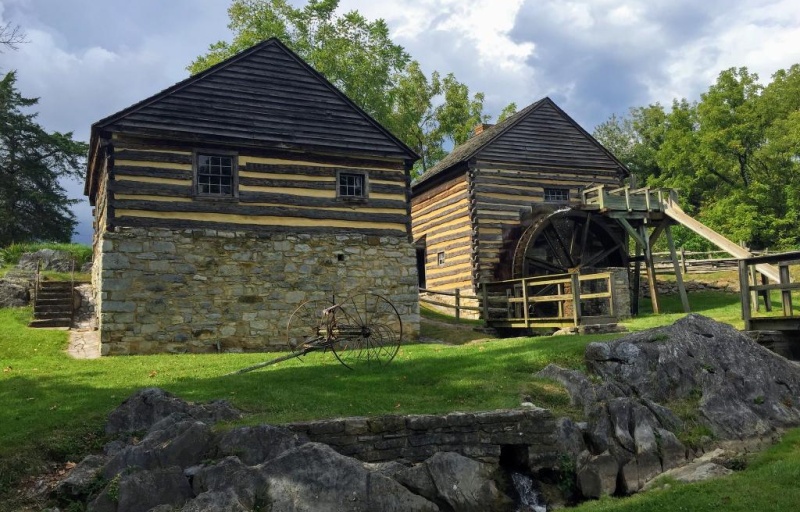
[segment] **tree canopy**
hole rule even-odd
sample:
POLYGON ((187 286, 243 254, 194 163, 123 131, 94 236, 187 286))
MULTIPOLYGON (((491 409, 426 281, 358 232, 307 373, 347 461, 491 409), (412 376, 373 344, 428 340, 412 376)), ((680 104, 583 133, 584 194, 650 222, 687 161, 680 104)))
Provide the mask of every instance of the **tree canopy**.
POLYGON ((37 113, 25 113, 24 109, 35 106, 38 102, 38 98, 24 98, 16 88, 16 72, 8 72, 0 82, 0 247, 13 243, 42 240, 67 242, 71 239, 76 221, 69 207, 78 201, 69 199, 59 182, 60 178, 71 177, 80 178, 87 149, 86 144, 72 140, 72 133, 46 132, 36 121, 37 113))
POLYGON ((678 188, 684 208, 712 227, 735 241, 743 241, 753 248, 798 248, 800 244, 800 64, 778 71, 767 85, 760 84, 757 75, 743 67, 724 70, 697 102, 691 103, 685 99, 674 100, 669 110, 658 104, 632 108, 625 117, 614 116, 597 127, 594 135, 627 165, 640 185, 678 188))
POLYGON ((231 42, 220 41, 211 45, 207 53, 194 60, 187 68, 192 74, 197 73, 265 39, 277 37, 335 85, 364 110, 422 156, 413 171, 416 176, 446 156, 446 148, 466 141, 475 125, 489 119, 483 112, 483 93, 470 94, 469 88, 451 73, 443 77, 436 70, 428 77, 403 48, 392 41, 385 21, 381 19, 370 21, 356 11, 338 14, 339 0, 311 0, 303 7, 294 7, 286 0, 234 0, 228 10, 233 38, 231 42))

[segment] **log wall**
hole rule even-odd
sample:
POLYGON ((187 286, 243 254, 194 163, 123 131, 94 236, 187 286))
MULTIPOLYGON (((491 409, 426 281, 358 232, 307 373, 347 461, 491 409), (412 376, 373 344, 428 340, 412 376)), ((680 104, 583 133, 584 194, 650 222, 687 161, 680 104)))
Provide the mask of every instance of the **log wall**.
POLYGON ((472 291, 472 226, 469 214, 469 195, 466 174, 459 174, 452 179, 413 198, 411 211, 413 240, 417 241, 425 237, 425 250, 426 288, 445 291, 461 289, 472 291), (444 253, 444 263, 439 265, 439 253, 444 253))
POLYGON ((306 156, 301 159, 278 158, 252 150, 241 151, 238 155, 238 198, 217 198, 195 197, 193 186, 193 155, 191 147, 155 147, 142 145, 117 137, 114 142, 114 167, 108 185, 110 210, 114 227, 162 227, 224 229, 243 229, 266 232, 297 232, 323 233, 343 231, 379 236, 408 235, 407 176, 402 164, 396 161, 355 161, 337 162, 331 158, 306 156), (367 173, 369 188, 368 200, 353 203, 337 198, 336 181, 337 171, 353 171, 367 173))
POLYGON ((498 265, 510 264, 509 255, 503 253, 513 249, 523 228, 523 218, 532 212, 534 206, 546 205, 554 209, 580 205, 580 189, 593 184, 619 185, 619 181, 614 171, 600 168, 579 169, 551 166, 525 165, 480 161, 470 173, 472 185, 471 202, 471 214, 475 221, 476 283, 511 277, 498 273, 498 265), (545 202, 544 189, 550 187, 569 190, 569 202, 545 202))

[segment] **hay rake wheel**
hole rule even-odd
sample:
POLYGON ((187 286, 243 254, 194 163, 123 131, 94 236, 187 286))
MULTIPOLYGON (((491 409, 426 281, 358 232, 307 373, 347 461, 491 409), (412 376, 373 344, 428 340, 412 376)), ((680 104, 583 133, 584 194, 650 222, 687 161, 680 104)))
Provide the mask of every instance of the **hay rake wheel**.
POLYGON ((395 357, 399 350, 403 334, 401 317, 393 304, 383 296, 372 293, 361 293, 336 303, 316 300, 306 301, 296 308, 290 317, 287 326, 287 341, 292 353, 233 372, 229 375, 241 374, 293 358, 298 358, 310 352, 331 350, 338 361, 350 370, 359 364, 386 365, 395 357))

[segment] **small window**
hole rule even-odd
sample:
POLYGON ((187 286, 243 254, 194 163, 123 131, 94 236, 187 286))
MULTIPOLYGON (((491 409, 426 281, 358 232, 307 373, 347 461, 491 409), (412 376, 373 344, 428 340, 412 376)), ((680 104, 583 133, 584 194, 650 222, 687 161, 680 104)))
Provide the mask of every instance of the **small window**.
POLYGON ((218 197, 237 197, 237 164, 235 155, 227 154, 214 154, 198 153, 196 157, 196 171, 195 175, 196 185, 196 192, 197 196, 218 197))
POLYGON ((445 253, 443 252, 438 252, 437 257, 437 262, 439 266, 443 266, 445 263, 445 253))
POLYGON ((544 202, 569 202, 569 188, 544 188, 544 202))
POLYGON ((366 174, 362 173, 343 172, 339 172, 337 176, 337 197, 347 199, 366 199, 368 196, 368 183, 366 174))

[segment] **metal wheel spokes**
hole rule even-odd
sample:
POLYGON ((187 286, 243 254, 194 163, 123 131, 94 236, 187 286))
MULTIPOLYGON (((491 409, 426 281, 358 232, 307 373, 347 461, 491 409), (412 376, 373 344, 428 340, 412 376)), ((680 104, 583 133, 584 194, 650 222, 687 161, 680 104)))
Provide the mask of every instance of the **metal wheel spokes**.
POLYGON ((325 309, 331 307, 331 304, 322 300, 311 300, 303 303, 293 312, 289 319, 287 327, 287 343, 291 350, 298 355, 305 352, 311 342, 319 341, 320 339, 325 337, 324 313, 325 309))
POLYGON ((356 295, 340 304, 335 310, 332 329, 335 339, 331 346, 334 354, 341 363, 349 367, 358 363, 364 363, 384 365, 390 362, 398 352, 402 339, 402 322, 399 314, 394 306, 382 296, 368 293, 356 295))

